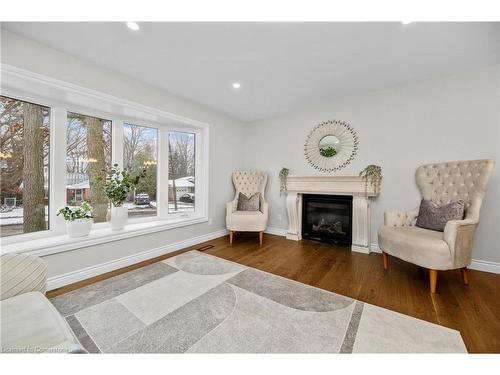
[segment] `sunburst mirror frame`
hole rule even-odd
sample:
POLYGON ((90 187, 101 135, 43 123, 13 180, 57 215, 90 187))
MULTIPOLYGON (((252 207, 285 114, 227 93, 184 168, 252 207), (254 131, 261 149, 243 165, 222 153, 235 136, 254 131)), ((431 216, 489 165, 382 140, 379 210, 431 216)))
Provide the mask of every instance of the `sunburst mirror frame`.
POLYGON ((339 170, 343 168, 353 160, 357 152, 358 146, 358 136, 351 126, 345 122, 336 120, 328 120, 320 123, 313 129, 307 137, 304 147, 305 156, 307 160, 314 168, 323 172, 331 172, 339 170), (330 157, 321 155, 319 146, 320 142, 326 136, 335 136, 339 141, 340 146, 335 155, 330 157))

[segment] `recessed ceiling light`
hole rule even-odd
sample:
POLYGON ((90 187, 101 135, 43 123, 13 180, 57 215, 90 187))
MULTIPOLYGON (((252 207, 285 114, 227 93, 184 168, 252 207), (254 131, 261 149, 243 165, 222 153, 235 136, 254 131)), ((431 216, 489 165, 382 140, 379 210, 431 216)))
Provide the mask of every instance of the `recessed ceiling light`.
POLYGON ((127 22, 126 24, 128 28, 134 31, 138 31, 140 29, 139 25, 135 22, 127 22))
POLYGON ((415 21, 401 21, 402 24, 405 25, 413 23, 415 21))
POLYGON ((234 82, 232 85, 233 89, 238 90, 241 88, 241 84, 238 82, 234 82))

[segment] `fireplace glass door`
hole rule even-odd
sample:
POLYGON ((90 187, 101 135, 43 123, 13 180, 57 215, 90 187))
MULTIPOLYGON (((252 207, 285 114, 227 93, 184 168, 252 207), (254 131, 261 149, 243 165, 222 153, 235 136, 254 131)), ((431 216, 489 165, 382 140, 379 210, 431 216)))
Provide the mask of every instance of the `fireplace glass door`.
POLYGON ((352 241, 352 196, 324 195, 319 195, 303 194, 303 201, 302 224, 302 237, 304 238, 317 240, 334 243, 342 245, 351 245, 352 241))

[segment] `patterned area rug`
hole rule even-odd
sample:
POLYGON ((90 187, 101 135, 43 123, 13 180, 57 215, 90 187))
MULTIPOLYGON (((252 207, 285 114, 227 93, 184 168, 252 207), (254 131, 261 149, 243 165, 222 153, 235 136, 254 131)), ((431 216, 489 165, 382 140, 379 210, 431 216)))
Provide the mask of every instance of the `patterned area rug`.
POLYGON ((91 353, 279 353, 428 352, 467 352, 459 332, 300 283, 199 252, 192 251, 88 286, 54 298, 50 300, 65 317, 84 347, 91 353))

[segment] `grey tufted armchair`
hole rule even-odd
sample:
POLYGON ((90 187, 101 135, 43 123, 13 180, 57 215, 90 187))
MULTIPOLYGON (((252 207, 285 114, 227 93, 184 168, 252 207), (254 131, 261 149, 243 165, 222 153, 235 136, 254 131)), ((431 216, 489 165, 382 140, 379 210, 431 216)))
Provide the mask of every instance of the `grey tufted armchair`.
POLYGON ((388 254, 401 259, 429 269, 431 293, 435 293, 436 289, 438 270, 460 269, 464 284, 468 284, 467 266, 471 264, 471 255, 475 231, 479 222, 480 208, 495 164, 494 160, 474 160, 431 164, 420 166, 416 172, 416 182, 420 190, 423 199, 432 200, 439 204, 443 204, 462 199, 465 203, 465 215, 463 220, 456 220, 448 221, 443 232, 425 229, 415 226, 419 208, 406 212, 386 212, 384 218, 384 226, 379 229, 378 234, 379 246, 383 253, 384 269, 388 268, 388 254))
POLYGON ((232 179, 236 192, 235 197, 232 201, 227 203, 226 218, 226 224, 230 237, 230 243, 233 243, 233 237, 236 232, 248 231, 249 232, 259 232, 259 240, 261 245, 263 241, 263 234, 267 227, 268 219, 268 204, 265 200, 264 194, 267 182, 267 174, 260 171, 237 171, 232 174, 232 179), (255 193, 260 193, 260 211, 237 211, 238 196, 240 192, 247 196, 249 196, 255 193))

